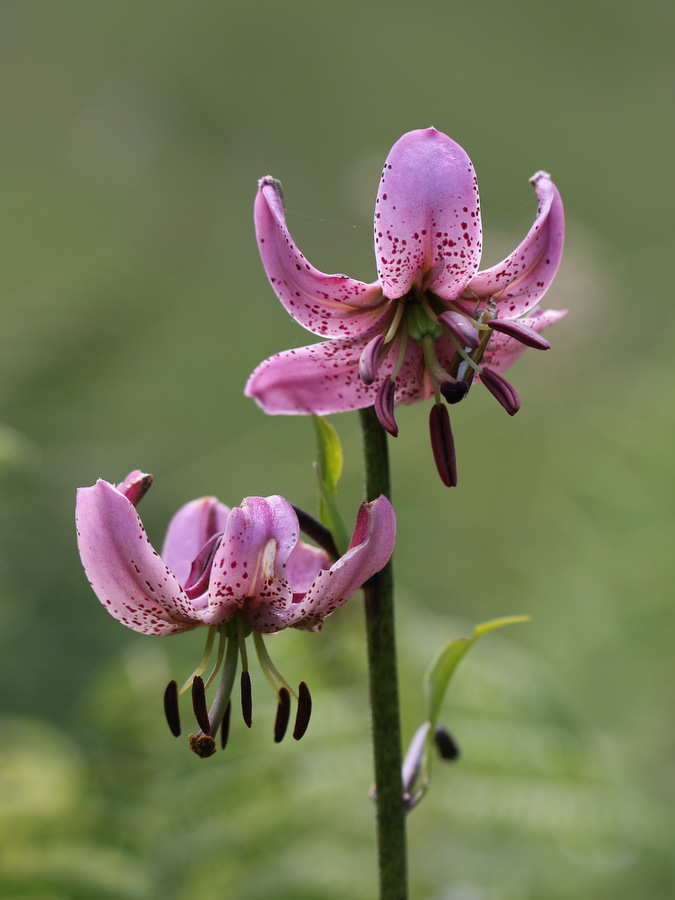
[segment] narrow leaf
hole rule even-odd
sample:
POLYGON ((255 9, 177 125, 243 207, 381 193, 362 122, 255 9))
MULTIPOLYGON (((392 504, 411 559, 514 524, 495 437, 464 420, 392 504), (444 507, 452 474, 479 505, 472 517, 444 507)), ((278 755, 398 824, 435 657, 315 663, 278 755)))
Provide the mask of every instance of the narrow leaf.
POLYGON ((425 677, 425 686, 429 707, 429 720, 432 725, 432 730, 436 726, 438 717, 448 684, 457 666, 470 647, 482 636, 490 631, 509 625, 529 621, 530 617, 526 615, 518 615, 491 620, 480 624, 476 627, 472 636, 468 638, 460 638, 449 641, 441 650, 432 663, 425 677))
POLYGON ((453 737, 443 727, 438 725, 438 717, 449 682, 457 666, 470 647, 482 636, 488 632, 507 625, 529 621, 531 617, 527 615, 518 615, 491 620, 476 626, 471 637, 454 639, 448 642, 436 656, 425 676, 425 687, 429 708, 428 721, 423 725, 426 729, 423 749, 418 747, 416 751, 419 757, 415 776, 407 787, 407 791, 411 796, 409 811, 423 798, 429 788, 432 750, 435 743, 443 759, 457 758, 459 751, 453 737), (413 789, 417 784, 418 788, 413 795, 413 789))
POLYGON ((342 471, 343 457, 341 445, 335 428, 322 417, 312 415, 317 439, 318 459, 315 465, 319 487, 319 518, 323 525, 330 530, 340 554, 344 554, 349 544, 349 536, 345 528, 336 503, 338 481, 342 471))
POLYGON ((318 456, 317 465, 320 478, 331 495, 335 498, 337 491, 337 485, 342 472, 343 460, 343 454, 341 446, 336 430, 325 418, 318 416, 312 416, 317 438, 318 456))

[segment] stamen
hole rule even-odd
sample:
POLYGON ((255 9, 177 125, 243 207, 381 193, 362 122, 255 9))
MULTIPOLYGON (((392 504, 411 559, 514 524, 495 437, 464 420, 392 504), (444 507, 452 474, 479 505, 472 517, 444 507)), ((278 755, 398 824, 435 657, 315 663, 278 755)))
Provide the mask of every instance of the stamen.
POLYGON ((250 728, 252 724, 252 696, 250 675, 248 671, 242 671, 240 684, 242 713, 245 724, 250 728))
POLYGON ((238 615, 236 619, 237 635, 237 641, 242 664, 242 671, 248 671, 248 664, 246 644, 246 636, 244 622, 238 615))
POLYGON ((430 304, 428 298, 427 293, 423 292, 419 297, 419 301, 422 308, 428 317, 432 322, 437 324, 439 320, 439 316, 435 313, 430 304))
POLYGON ((405 358, 409 334, 408 330, 406 328, 401 335, 397 359, 393 370, 390 377, 394 382, 402 367, 405 358))
POLYGON ((444 484, 449 487, 457 486, 456 458, 455 454, 454 441, 451 429, 449 415, 446 407, 442 404, 434 404, 431 409, 429 424, 431 437, 432 449, 438 472, 444 484))
POLYGON ((202 734, 196 735, 191 733, 188 738, 188 743, 191 750, 201 758, 207 758, 213 755, 216 751, 216 741, 209 735, 202 734))
POLYGON ((484 327, 488 316, 488 310, 482 312, 480 318, 476 323, 476 327, 482 331, 478 348, 469 355, 451 334, 450 339, 457 351, 449 368, 450 374, 458 380, 465 381, 470 388, 475 375, 480 371, 480 364, 489 342, 492 332, 489 328, 484 327))
POLYGON ((173 735, 177 737, 181 734, 180 718, 179 714, 178 695, 177 682, 173 679, 167 686, 164 695, 164 709, 166 720, 173 735))
POLYGON ((383 346, 385 341, 384 335, 379 334, 369 341, 362 352, 359 361, 359 375, 363 383, 368 386, 373 383, 377 375, 379 353, 383 346))
POLYGON ((494 330, 505 334, 517 340, 529 348, 544 350, 550 349, 550 343, 532 328, 518 321, 510 320, 502 320, 496 319, 489 322, 490 327, 494 330))
POLYGON ((453 761, 459 758, 460 754, 459 746, 450 732, 445 726, 437 725, 434 734, 434 740, 440 756, 444 760, 449 761, 453 761))
POLYGON ((384 337, 384 343, 390 343, 395 336, 405 309, 405 303, 404 298, 400 298, 396 306, 392 320, 384 337))
POLYGON ((203 679, 199 676, 195 676, 192 683, 192 699, 194 714, 200 727, 205 734, 210 734, 211 728, 207 707, 204 684, 203 679))
POLYGON ((290 694, 283 686, 279 691, 279 699, 274 729, 274 741, 277 743, 281 742, 286 732, 290 715, 290 694))
MULTIPOLYGON (((473 378, 473 374, 479 371, 479 361, 482 357, 481 344, 476 352, 474 350, 474 354, 477 358, 477 360, 467 353, 462 345, 453 335, 449 335, 450 341, 454 345, 456 352, 461 358, 473 371, 471 374, 471 378, 473 378)), ((457 366, 457 371, 459 368, 459 360, 457 366)), ((451 373, 456 374, 452 372, 453 367, 451 365, 451 373)))
POLYGON ((278 689, 274 679, 290 693, 293 697, 297 696, 295 692, 274 665, 264 643, 263 635, 259 632, 253 632, 254 645, 256 650, 261 668, 268 682, 276 694, 278 689))
POLYGON ((513 416, 520 408, 520 399, 515 389, 509 382, 496 372, 490 369, 483 367, 480 373, 481 380, 486 387, 493 395, 503 407, 509 415, 513 416))
POLYGON ((395 420, 394 415, 395 382, 390 378, 386 378, 376 393, 374 406, 377 417, 380 423, 385 430, 395 438, 398 434, 398 427, 395 420))
MULTIPOLYGON (((226 630, 222 628, 218 628, 219 634, 219 642, 216 660, 212 670, 205 684, 205 690, 208 690, 219 670, 223 660, 226 637, 226 630)), ((214 634, 216 626, 213 626, 214 634)))
MULTIPOLYGON (((211 626, 208 631, 205 649, 201 661, 195 670, 181 688, 179 694, 183 694, 191 685, 194 677, 198 675, 202 675, 206 668, 211 654, 215 635, 218 630, 218 626, 211 626)), ((209 680, 210 683, 212 675, 209 680)))
POLYGON ((478 348, 480 341, 477 330, 477 326, 473 324, 463 315, 456 311, 445 311, 438 316, 438 319, 441 323, 461 344, 474 350, 478 348))
POLYGON ((222 721, 221 728, 221 749, 225 749, 228 742, 230 726, 231 708, 231 702, 228 702, 222 721))
POLYGON ((311 696, 308 687, 304 681, 300 683, 298 693, 298 705, 293 734, 294 740, 300 740, 306 731, 310 720, 312 705, 311 696))

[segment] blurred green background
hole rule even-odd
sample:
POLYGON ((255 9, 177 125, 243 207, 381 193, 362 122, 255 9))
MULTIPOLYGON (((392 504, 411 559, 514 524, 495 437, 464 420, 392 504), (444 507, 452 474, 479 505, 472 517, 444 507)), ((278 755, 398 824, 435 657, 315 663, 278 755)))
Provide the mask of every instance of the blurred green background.
MULTIPOLYGON (((254 671, 254 729, 235 721, 228 751, 202 762, 170 736, 160 708, 168 678, 186 678, 202 653, 202 633, 157 640, 129 632, 108 617, 89 590, 76 554, 73 521, 75 488, 140 467, 156 477, 140 511, 157 546, 174 509, 193 497, 213 493, 232 506, 249 494, 280 493, 315 511, 312 423, 304 419, 268 418, 241 393, 250 370, 272 352, 312 340, 283 312, 259 264, 251 220, 257 178, 269 173, 283 180, 290 228, 315 266, 373 280, 372 209, 381 165, 391 145, 406 130, 433 125, 459 141, 474 160, 481 188, 488 265, 516 246, 533 220, 535 201, 528 179, 539 167, 551 171, 566 204, 567 254, 545 305, 571 311, 552 331, 549 354, 527 354, 511 372, 524 406, 512 421, 483 390, 453 410, 461 484, 452 492, 441 487, 431 459, 424 406, 399 410, 400 437, 391 446, 399 536, 396 559, 404 734, 409 737, 423 717, 422 676, 439 645, 489 617, 529 611, 534 621, 485 638, 463 663, 447 697, 445 715, 465 754, 455 767, 436 766, 431 793, 410 818, 411 895, 419 900, 537 900, 671 897, 675 878, 674 653, 672 518, 675 373, 671 366, 672 300, 665 285, 673 230, 673 10, 666 0, 454 3, 432 0, 334 3, 146 0, 90 3, 5 0, 0 9, 1 93, 0 528, 0 894, 33 900, 236 898, 240 900, 367 900, 375 895, 367 702, 360 598, 329 620, 322 635, 285 634, 269 642, 275 661, 290 681, 307 680, 316 702, 313 722, 303 742, 272 745, 273 697, 254 671)), ((334 417, 347 454, 340 506, 352 520, 360 495, 361 469, 356 415, 334 417)))

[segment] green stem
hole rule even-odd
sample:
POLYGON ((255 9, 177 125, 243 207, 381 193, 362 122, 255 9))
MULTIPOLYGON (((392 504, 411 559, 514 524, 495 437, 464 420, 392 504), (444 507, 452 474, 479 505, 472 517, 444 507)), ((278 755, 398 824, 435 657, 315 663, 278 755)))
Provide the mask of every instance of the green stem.
MULTIPOLYGON (((401 766, 402 762, 394 615, 393 569, 391 560, 384 569, 369 580, 364 587, 375 779, 380 890, 380 900, 405 900, 407 893, 406 825, 401 782, 401 766)), ((374 411, 371 407, 360 411, 365 464, 365 491, 367 500, 374 500, 381 494, 390 497, 390 484, 387 436, 374 411)))

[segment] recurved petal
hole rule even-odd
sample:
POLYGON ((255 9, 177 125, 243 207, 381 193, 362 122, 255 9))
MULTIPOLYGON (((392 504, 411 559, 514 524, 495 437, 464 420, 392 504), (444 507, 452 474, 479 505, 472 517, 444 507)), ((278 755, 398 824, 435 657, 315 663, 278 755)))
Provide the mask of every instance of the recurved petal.
POLYGON ((327 337, 342 337, 358 334, 370 325, 375 311, 384 303, 379 283, 367 284, 339 274, 327 275, 314 268, 300 252, 292 240, 286 224, 280 182, 267 176, 260 181, 254 209, 255 226, 261 258, 272 287, 287 310, 300 324, 313 333, 327 337))
POLYGON ((224 531, 230 511, 228 507, 221 503, 214 497, 204 497, 190 502, 179 509, 169 523, 162 550, 162 557, 174 573, 181 585, 185 584, 190 573, 192 563, 207 542, 217 533, 224 531))
POLYGON ((321 570, 307 593, 291 607, 283 618, 283 627, 293 626, 308 630, 319 630, 324 618, 342 605, 373 575, 381 570, 390 559, 395 544, 396 524, 394 509, 386 497, 382 496, 373 501, 361 504, 352 538, 347 552, 327 570, 321 570))
POLYGON ((245 394, 254 398, 268 414, 310 414, 322 415, 364 407, 373 404, 375 388, 365 385, 359 375, 359 360, 364 343, 356 339, 334 340, 281 352, 267 359, 254 370, 245 387, 245 394))
POLYGON ((416 281, 448 301, 460 296, 479 266, 482 235, 477 181, 471 160, 461 146, 433 128, 408 132, 395 143, 386 160, 381 178, 376 202, 374 232, 378 273, 384 294, 391 300, 405 295, 416 281))
POLYGON ((167 567, 149 541, 139 517, 130 501, 111 484, 100 479, 93 487, 79 489, 77 494, 76 517, 78 547, 86 574, 96 594, 112 616, 135 631, 150 634, 169 634, 184 631, 201 624, 191 604, 171 570, 167 567))
MULTIPOLYGON (((500 332, 494 332, 490 338, 487 349, 483 357, 483 364, 496 372, 503 372, 517 360, 527 349, 523 343, 515 338, 500 332)), ((558 321, 565 316, 567 310, 535 310, 519 321, 538 333, 558 321)))
POLYGON ((468 306, 475 305, 475 298, 485 301, 491 297, 497 302, 499 318, 516 318, 539 302, 551 284, 556 273, 562 256, 564 237, 564 212, 560 194, 547 173, 540 171, 532 177, 531 182, 535 188, 538 200, 537 216, 534 223, 523 242, 502 262, 476 275, 469 284, 465 296, 468 306))
MULTIPOLYGON (((387 353, 379 362, 376 383, 365 385, 359 373, 359 362, 367 336, 365 340, 353 339, 328 341, 282 352, 267 359, 254 370, 246 385, 245 394, 254 398, 267 414, 309 414, 324 415, 367 407, 375 403, 377 391, 384 379, 390 377, 396 365, 400 348, 400 339, 396 339, 389 344, 387 353)), ((416 342, 408 341, 402 366, 396 380, 395 404, 416 402, 433 394, 432 381, 425 376, 422 352, 416 342)))
POLYGON ((214 624, 229 620, 236 606, 254 609, 262 604, 284 609, 292 602, 292 591, 285 576, 286 564, 299 539, 299 526, 297 516, 291 505, 282 496, 249 497, 231 511, 221 543, 214 557, 209 592, 209 623, 214 624))

